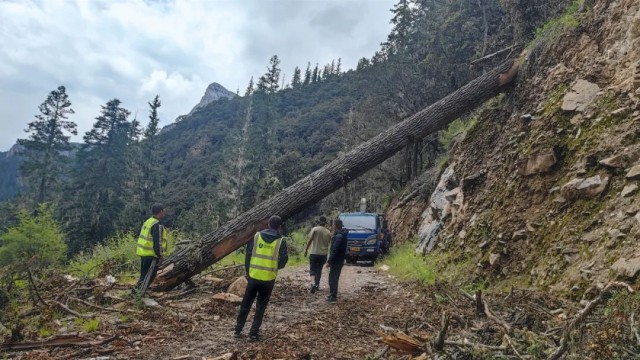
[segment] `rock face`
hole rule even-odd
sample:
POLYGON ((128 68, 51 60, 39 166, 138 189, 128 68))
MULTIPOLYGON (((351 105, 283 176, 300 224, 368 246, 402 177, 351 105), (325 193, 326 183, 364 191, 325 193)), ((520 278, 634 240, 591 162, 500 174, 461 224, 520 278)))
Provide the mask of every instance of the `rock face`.
POLYGON ((599 175, 588 178, 576 178, 563 185, 561 189, 562 194, 565 199, 569 200, 583 198, 592 198, 602 193, 606 187, 609 181, 608 177, 602 177, 599 175))
POLYGON ((228 90, 221 85, 213 81, 207 88, 199 103, 186 115, 179 116, 176 120, 176 122, 182 120, 186 117, 191 115, 197 110, 204 107, 209 104, 213 102, 224 98, 226 99, 230 99, 238 95, 228 90))
POLYGON ((461 201, 457 198, 462 197, 462 190, 457 187, 458 183, 452 164, 443 173, 436 187, 429 200, 429 205, 422 215, 423 220, 418 231, 419 240, 416 249, 417 253, 427 253, 432 249, 436 242, 446 220, 452 213, 452 211, 456 211, 454 204, 461 204, 461 201))
POLYGON ((557 163, 557 159, 554 153, 553 149, 547 149, 540 151, 533 154, 518 168, 520 175, 526 176, 530 176, 536 174, 545 173, 551 170, 551 168, 557 163))
POLYGON ((598 85, 579 78, 573 86, 570 92, 565 95, 561 107, 563 111, 572 111, 583 112, 589 104, 590 104, 595 100, 600 89, 598 85))

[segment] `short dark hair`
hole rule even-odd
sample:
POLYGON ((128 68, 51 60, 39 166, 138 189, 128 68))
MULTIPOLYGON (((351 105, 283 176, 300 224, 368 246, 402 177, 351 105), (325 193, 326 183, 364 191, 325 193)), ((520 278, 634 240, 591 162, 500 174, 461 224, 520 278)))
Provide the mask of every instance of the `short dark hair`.
POLYGON ((164 208, 162 204, 154 204, 151 209, 153 215, 156 215, 160 213, 164 208))
POLYGON ((275 215, 274 215, 269 218, 268 223, 270 229, 277 230, 282 224, 282 220, 279 216, 275 215))
POLYGON ((320 216, 318 220, 318 223, 321 225, 325 225, 327 222, 327 220, 325 216, 320 216))
POLYGON ((343 224, 342 220, 338 219, 335 219, 333 222, 335 227, 339 229, 342 229, 343 228, 343 224))

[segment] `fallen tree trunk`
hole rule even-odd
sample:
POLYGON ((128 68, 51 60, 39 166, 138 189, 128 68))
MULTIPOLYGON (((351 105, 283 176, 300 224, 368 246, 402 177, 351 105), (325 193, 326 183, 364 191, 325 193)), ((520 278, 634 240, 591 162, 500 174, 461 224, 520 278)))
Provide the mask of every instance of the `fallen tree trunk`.
POLYGON ((178 249, 162 263, 156 279, 157 289, 168 289, 197 274, 249 241, 255 232, 264 228, 267 220, 272 215, 278 215, 285 219, 320 200, 395 154, 413 140, 422 138, 439 130, 466 112, 470 111, 486 100, 498 94, 502 88, 513 80, 518 71, 518 63, 512 60, 506 62, 476 79, 444 98, 360 145, 346 154, 339 155, 335 160, 272 197, 266 200, 189 245, 178 249))

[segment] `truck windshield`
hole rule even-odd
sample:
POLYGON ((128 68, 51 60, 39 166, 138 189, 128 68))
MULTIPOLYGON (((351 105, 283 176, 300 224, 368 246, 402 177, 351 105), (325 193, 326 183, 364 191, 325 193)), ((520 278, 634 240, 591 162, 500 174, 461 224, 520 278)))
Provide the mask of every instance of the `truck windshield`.
POLYGON ((376 228, 376 220, 374 216, 343 216, 342 219, 344 227, 350 230, 361 231, 369 231, 373 232, 376 228))

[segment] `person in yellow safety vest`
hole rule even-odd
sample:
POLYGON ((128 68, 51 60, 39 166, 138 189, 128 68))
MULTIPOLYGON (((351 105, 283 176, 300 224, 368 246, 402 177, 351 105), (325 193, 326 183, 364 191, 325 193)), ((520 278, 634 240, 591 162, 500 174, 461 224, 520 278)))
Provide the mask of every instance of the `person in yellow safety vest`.
POLYGON ((284 268, 288 260, 287 244, 283 239, 281 233, 282 219, 274 215, 268 220, 269 228, 256 233, 252 241, 247 244, 245 263, 245 267, 248 282, 240 308, 235 329, 234 338, 242 338, 241 334, 253 303, 257 296, 256 309, 252 325, 249 332, 249 341, 260 341, 259 331, 277 276, 278 270, 284 268))
POLYGON ((154 258, 158 263, 162 258, 167 247, 166 236, 166 231, 160 221, 164 218, 164 210, 163 206, 159 204, 152 205, 152 216, 143 223, 137 242, 136 254, 141 257, 141 270, 139 279, 134 289, 134 292, 141 287, 148 272, 152 271, 149 285, 153 282, 158 268, 157 263, 152 270, 151 268, 154 258))

